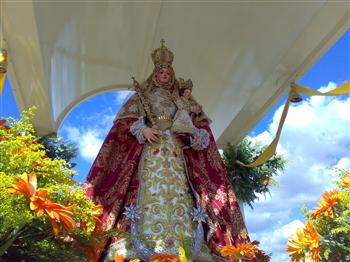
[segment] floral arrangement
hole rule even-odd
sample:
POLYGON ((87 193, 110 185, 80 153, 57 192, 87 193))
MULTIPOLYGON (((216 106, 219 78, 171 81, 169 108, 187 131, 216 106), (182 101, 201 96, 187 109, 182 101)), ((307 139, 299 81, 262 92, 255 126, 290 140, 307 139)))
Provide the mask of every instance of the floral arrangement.
POLYGON ((67 162, 61 159, 53 159, 48 157, 43 146, 38 142, 39 138, 36 134, 30 122, 34 115, 35 107, 22 113, 22 119, 18 120, 12 118, 0 120, 0 242, 0 260, 13 261, 67 261, 67 257, 71 261, 81 261, 90 257, 90 249, 98 239, 94 234, 95 224, 103 210, 101 206, 95 204, 85 197, 85 193, 80 185, 72 179, 75 173, 67 162))
POLYGON ((315 210, 307 211, 304 206, 304 213, 307 221, 306 222, 304 228, 298 228, 297 233, 290 238, 286 248, 292 261, 304 261, 308 259, 315 262, 322 261, 348 261, 350 258, 350 178, 350 172, 343 170, 335 170, 339 173, 341 180, 336 182, 338 188, 323 193, 322 197, 319 201, 315 210))

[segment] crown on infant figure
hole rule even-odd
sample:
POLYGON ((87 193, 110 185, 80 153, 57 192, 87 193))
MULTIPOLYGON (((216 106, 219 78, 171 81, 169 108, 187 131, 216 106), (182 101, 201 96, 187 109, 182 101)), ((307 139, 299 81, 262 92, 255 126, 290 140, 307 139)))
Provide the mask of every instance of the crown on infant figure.
POLYGON ((186 82, 183 78, 179 78, 178 83, 179 81, 179 88, 180 90, 187 89, 191 90, 191 92, 193 88, 193 84, 191 79, 186 80, 186 82))
POLYGON ((161 40, 161 46, 153 51, 151 55, 152 57, 153 62, 156 68, 167 66, 165 67, 171 66, 173 61, 174 55, 165 45, 165 41, 163 40, 161 40))

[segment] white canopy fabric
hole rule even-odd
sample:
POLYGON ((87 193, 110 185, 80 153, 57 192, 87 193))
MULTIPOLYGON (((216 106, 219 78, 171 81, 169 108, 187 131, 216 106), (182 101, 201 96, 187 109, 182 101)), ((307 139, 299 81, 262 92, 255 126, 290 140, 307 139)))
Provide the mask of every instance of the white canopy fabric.
POLYGON ((135 1, 45 1, 5 1, 2 5, 2 29, 9 55, 9 76, 20 110, 35 105, 39 108, 34 125, 39 133, 44 134, 57 131, 63 120, 72 109, 87 98, 103 92, 128 88, 131 84, 131 75, 142 81, 151 73, 153 66, 150 56, 151 51, 159 46, 160 39, 165 38, 167 46, 175 53, 174 66, 177 77, 191 78, 194 84, 194 95, 213 121, 212 128, 219 145, 223 146, 228 142, 236 143, 246 135, 272 107, 288 89, 290 82, 301 77, 310 67, 337 39, 349 25, 349 3, 345 1, 212 1, 135 1))

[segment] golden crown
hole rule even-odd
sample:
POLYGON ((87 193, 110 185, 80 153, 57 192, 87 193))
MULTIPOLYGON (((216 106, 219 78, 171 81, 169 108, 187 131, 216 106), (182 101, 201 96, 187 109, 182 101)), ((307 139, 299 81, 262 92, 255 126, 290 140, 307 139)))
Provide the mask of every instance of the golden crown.
POLYGON ((193 86, 193 84, 191 79, 186 80, 186 82, 183 78, 179 78, 178 80, 179 84, 179 88, 180 90, 183 89, 190 89, 192 92, 193 86))
POLYGON ((161 46, 153 51, 151 55, 155 67, 171 66, 173 61, 174 55, 165 45, 165 41, 163 40, 161 40, 161 46))

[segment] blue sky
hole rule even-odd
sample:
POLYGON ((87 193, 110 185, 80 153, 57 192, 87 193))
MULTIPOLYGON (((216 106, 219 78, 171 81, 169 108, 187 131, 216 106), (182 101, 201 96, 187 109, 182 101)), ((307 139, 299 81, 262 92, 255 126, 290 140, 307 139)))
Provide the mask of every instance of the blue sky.
MULTIPOLYGON (((271 188, 271 196, 261 196, 260 201, 256 202, 253 210, 246 208, 245 212, 247 225, 252 238, 261 241, 261 247, 267 251, 273 253, 272 260, 277 262, 290 261, 285 250, 285 246, 290 235, 295 232, 297 227, 301 227, 304 221, 300 208, 304 204, 310 209, 314 208, 322 193, 332 187, 332 180, 337 179, 330 170, 332 166, 350 169, 350 113, 350 96, 338 97, 305 97, 302 102, 292 106, 289 111, 281 137, 277 152, 284 155, 288 161, 285 170, 277 179, 279 186, 271 188)), ((343 36, 322 56, 297 83, 317 89, 324 92, 332 89, 350 79, 350 30, 347 30, 343 36)), ((250 139, 268 144, 274 137, 286 97, 286 95, 260 122, 249 134, 250 139)))
MULTIPOLYGON (((292 106, 288 115, 278 148, 278 152, 286 157, 288 162, 284 173, 277 177, 279 186, 271 188, 271 196, 261 196, 260 200, 254 204, 254 210, 245 207, 246 222, 252 239, 260 240, 262 249, 273 253, 273 261, 289 261, 288 255, 284 250, 288 238, 304 221, 300 209, 303 204, 313 209, 323 191, 332 187, 331 180, 335 178, 329 168, 336 166, 349 168, 350 160, 350 113, 350 96, 305 98, 302 102, 292 106)), ((59 130, 59 134, 79 145, 79 152, 76 169, 78 173, 76 179, 81 182, 85 179, 91 165, 102 143, 112 124, 113 119, 128 93, 124 91, 116 91, 99 95, 87 100, 74 109, 66 118, 59 130)), ((350 79, 350 30, 347 30, 343 36, 314 64, 298 83, 307 86, 324 91, 334 88, 338 85, 350 79)), ((273 138, 286 97, 284 97, 260 122, 248 135, 250 140, 268 143, 273 138)), ((19 117, 19 112, 9 83, 7 79, 0 100, 0 112, 1 118, 10 116, 19 117)))

